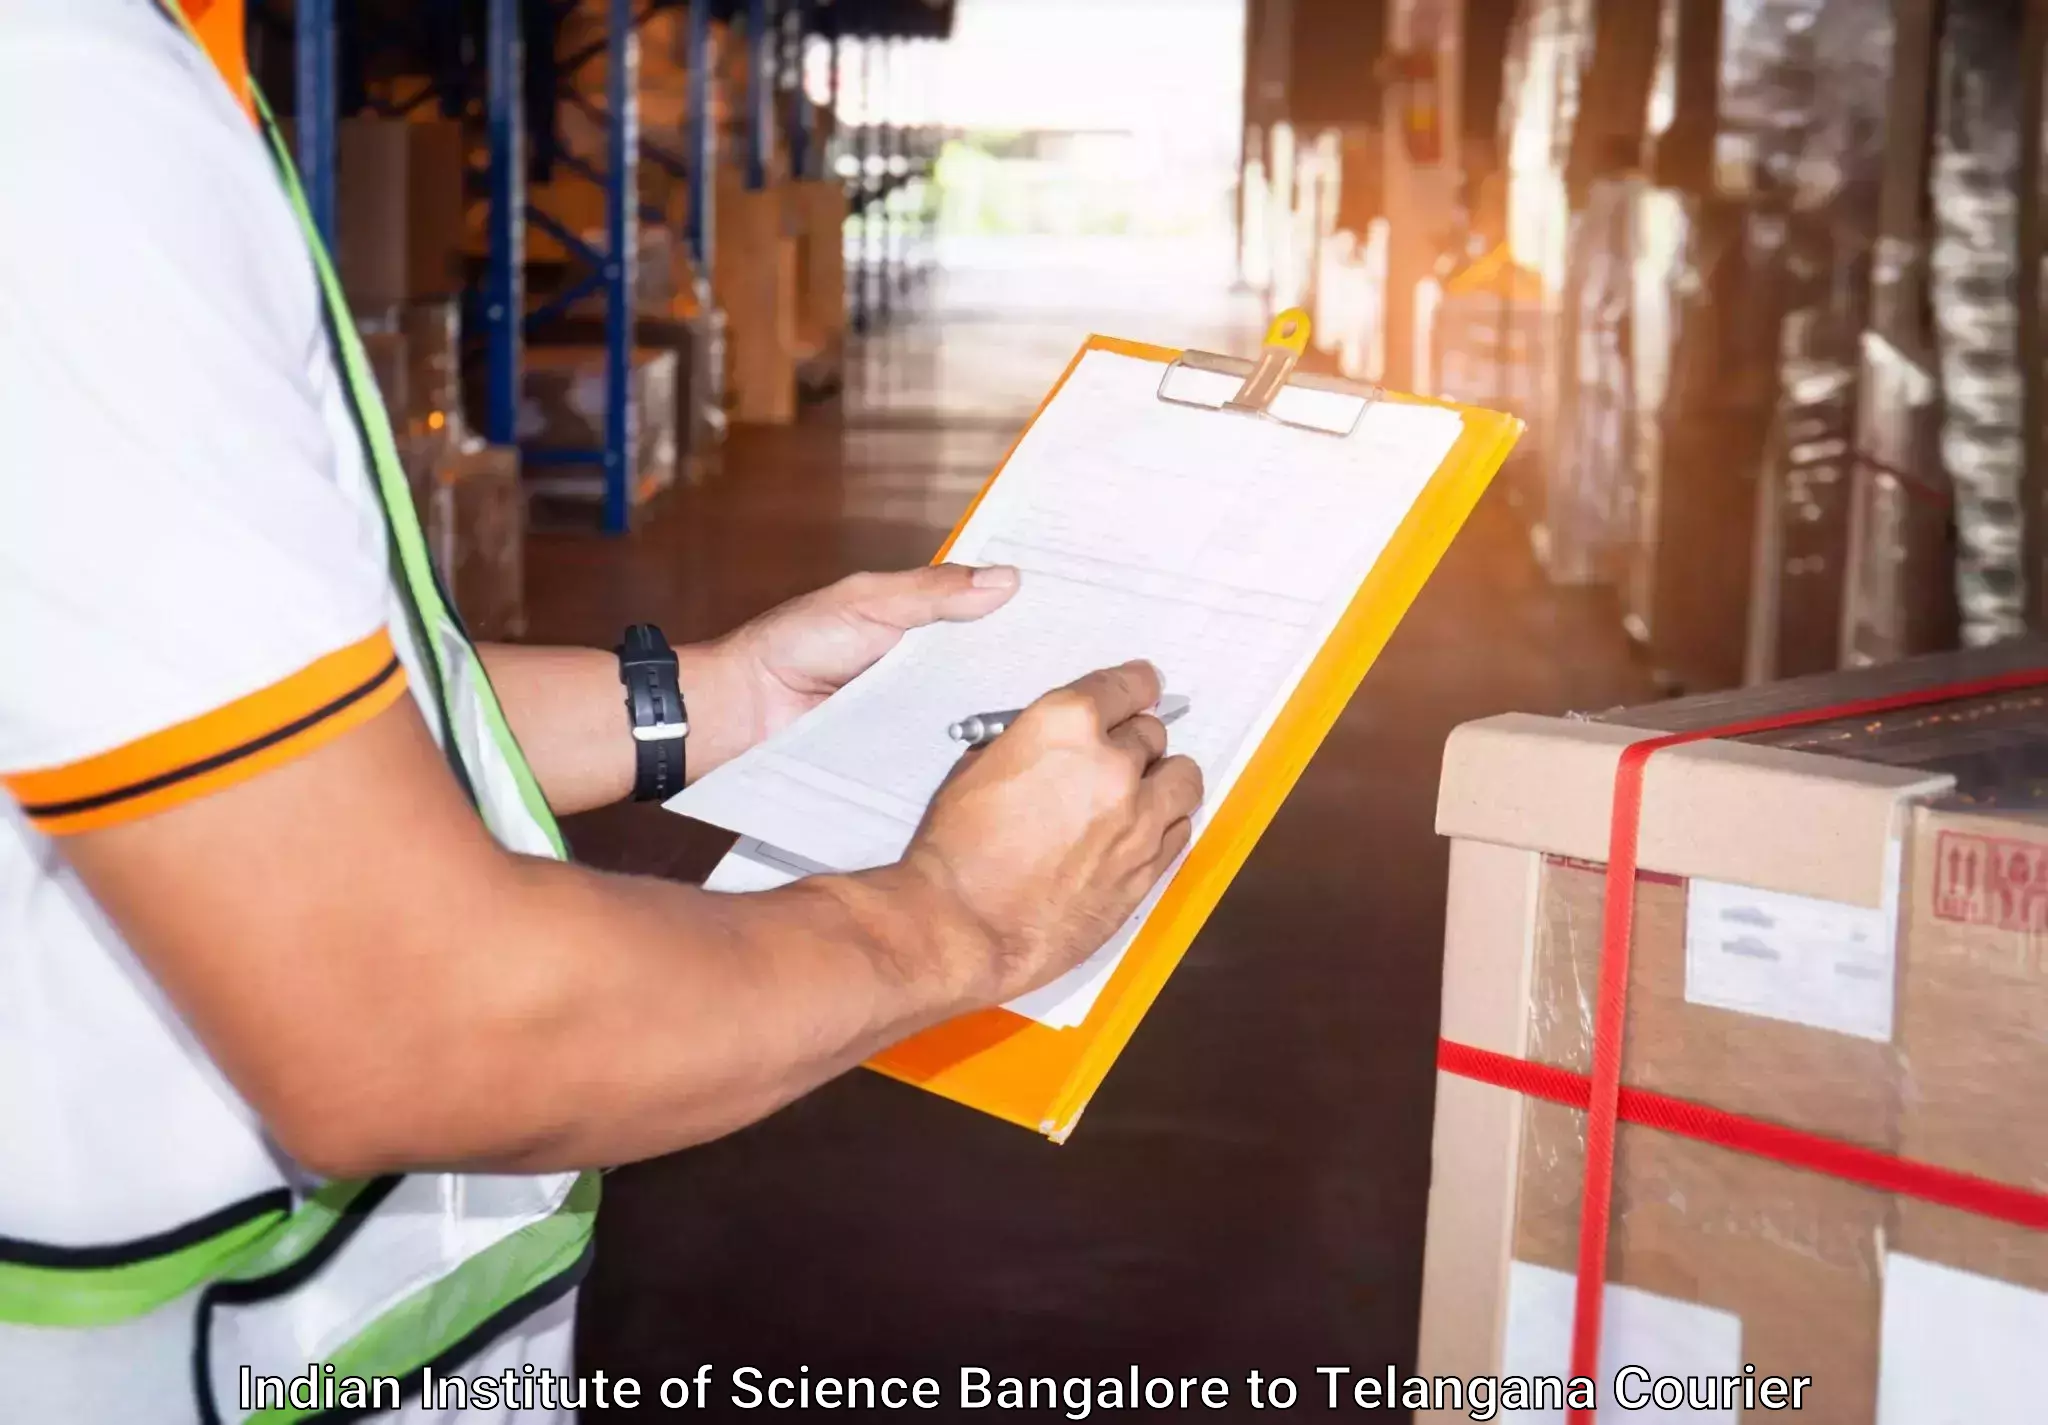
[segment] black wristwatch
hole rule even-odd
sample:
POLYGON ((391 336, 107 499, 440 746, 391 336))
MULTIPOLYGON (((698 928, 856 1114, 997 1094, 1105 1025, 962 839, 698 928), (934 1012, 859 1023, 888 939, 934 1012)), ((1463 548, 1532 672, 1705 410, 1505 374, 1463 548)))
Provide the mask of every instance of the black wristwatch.
POLYGON ((632 797, 637 801, 661 801, 677 793, 684 787, 687 712, 678 681, 678 658, 660 630, 652 624, 635 624, 626 629, 617 652, 631 732, 636 748, 637 774, 632 797))

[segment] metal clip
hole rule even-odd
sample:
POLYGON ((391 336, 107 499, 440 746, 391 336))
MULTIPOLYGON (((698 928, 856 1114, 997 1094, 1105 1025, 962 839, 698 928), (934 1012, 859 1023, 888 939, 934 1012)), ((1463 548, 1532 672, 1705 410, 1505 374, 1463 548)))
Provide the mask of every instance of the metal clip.
POLYGON ((1298 308, 1283 312, 1271 322, 1256 362, 1188 350, 1168 364, 1155 395, 1160 401, 1211 411, 1230 411, 1343 438, 1353 433, 1365 410, 1381 395, 1377 387, 1367 387, 1330 377, 1304 375, 1298 382, 1292 379, 1310 336, 1310 320, 1306 312, 1298 308), (1224 398, 1219 389, 1221 376, 1237 379, 1236 393, 1224 398), (1275 413, 1275 400, 1292 387, 1294 397, 1280 403, 1286 414, 1275 413))
POLYGON ((1267 414, 1273 400, 1293 373, 1307 345, 1310 331, 1310 321, 1304 309, 1294 308, 1280 313, 1269 326, 1253 371, 1236 394, 1224 403, 1223 409, 1261 415, 1267 414))

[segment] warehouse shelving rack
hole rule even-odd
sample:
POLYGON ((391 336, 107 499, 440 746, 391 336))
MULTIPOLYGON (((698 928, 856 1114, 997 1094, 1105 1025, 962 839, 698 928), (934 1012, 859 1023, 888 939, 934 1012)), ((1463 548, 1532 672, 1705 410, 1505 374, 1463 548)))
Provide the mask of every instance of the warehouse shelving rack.
MULTIPOLYGON (((793 171, 830 172, 803 77, 805 46, 816 35, 831 45, 835 101, 849 41, 871 56, 895 37, 942 38, 951 32, 953 0, 607 0, 603 36, 568 57, 524 42, 527 23, 537 19, 549 29, 578 7, 577 0, 483 0, 483 32, 472 63, 458 73, 439 75, 390 114, 435 100, 451 116, 480 107, 488 152, 483 171, 469 176, 471 193, 484 205, 487 251, 480 280, 467 303, 465 330, 479 334, 484 356, 483 434, 495 444, 516 444, 524 339, 533 327, 592 297, 602 307, 605 362, 603 442, 595 448, 521 448, 529 466, 595 466, 601 473, 601 526, 608 534, 626 531, 631 518, 631 373, 637 240, 640 221, 661 219, 638 205, 638 164, 657 163, 685 181, 689 199, 682 240, 706 281, 715 269, 715 143, 707 84, 689 85, 683 153, 639 132, 637 31, 659 11, 686 7, 689 72, 706 74, 711 22, 745 20, 750 103, 745 118, 745 183, 756 190, 766 185, 778 104, 789 122, 793 171), (527 152, 525 86, 536 75, 567 105, 577 106, 601 134, 601 157, 554 148, 550 157, 602 189, 604 225, 594 241, 529 199, 521 155, 527 152), (530 311, 525 284, 525 235, 529 223, 547 232, 576 258, 583 272, 530 311), (567 80, 601 55, 606 61, 606 94, 601 105, 568 87, 567 80)), ((338 199, 336 151, 340 112, 338 0, 291 0, 296 153, 315 221, 331 245, 338 199)), ((878 87, 863 84, 867 121, 858 135, 839 135, 861 159, 849 182, 850 205, 860 221, 862 258, 877 222, 881 232, 879 301, 871 304, 864 279, 855 296, 855 324, 865 328, 911 278, 895 262, 891 196, 913 180, 929 176, 929 155, 905 151, 902 134, 871 104, 878 87)), ((410 17, 450 21, 461 0, 426 0, 410 17)), ((365 53, 395 37, 370 34, 363 6, 353 38, 365 53)), ((277 23, 278 16, 259 5, 251 12, 277 23)))

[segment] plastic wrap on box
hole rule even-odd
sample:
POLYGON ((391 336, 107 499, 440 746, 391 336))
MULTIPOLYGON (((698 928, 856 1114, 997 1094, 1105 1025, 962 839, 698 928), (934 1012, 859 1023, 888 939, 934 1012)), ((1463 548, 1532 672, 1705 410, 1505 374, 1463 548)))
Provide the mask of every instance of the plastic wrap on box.
POLYGON ((1696 690, 1730 686, 1740 680, 1744 657, 1757 484, 1775 402, 1775 287, 1758 279, 1752 214, 1745 204, 1717 197, 1646 188, 1638 202, 1635 302, 1636 459, 1641 515, 1623 593, 1625 627, 1647 650, 1654 667, 1667 685, 1696 690))
POLYGON ((1457 402, 1506 411, 1527 420, 1534 412, 1538 396, 1538 364, 1533 346, 1547 300, 1539 276, 1513 264, 1504 243, 1443 280, 1433 302, 1418 302, 1418 313, 1428 309, 1430 393, 1457 402))
POLYGON ((1545 493, 1536 546, 1552 581, 1566 585, 1616 579, 1638 521, 1634 436, 1633 359, 1631 321, 1635 201, 1643 181, 1628 177, 1597 179, 1589 187, 1586 210, 1574 216, 1557 348, 1560 386, 1551 441, 1546 442, 1545 493))
POLYGON ((1773 248, 1770 277, 1779 298, 1776 419, 1762 474, 1745 675, 1753 681, 1832 668, 1839 662, 1849 533, 1860 335, 1868 311, 1870 258, 1878 236, 1880 186, 1895 34, 1890 8, 1848 0, 1785 0, 1757 5, 1740 24, 1731 16, 1724 58, 1723 133, 1723 172, 1758 204, 1759 245, 1773 248))
MULTIPOLYGON (((1666 754, 1687 767, 1650 770, 1641 844, 1657 866, 1636 883, 1623 1084, 2036 1193, 2048 1192, 2048 1123, 2029 1111, 2048 1083, 2048 699, 2039 688, 2011 691, 1747 737, 1754 750, 1705 743, 1666 754), (1790 838, 1826 837, 1794 866, 1763 856, 1741 832, 1762 804, 1790 838), (1752 875, 1775 891, 1732 878, 1746 855, 1752 875)), ((2038 1401, 2040 1325, 2048 1322, 2048 1232, 1624 1122, 1617 1131, 1602 1376, 1631 1361, 1700 1375, 1739 1372, 1811 1378, 1801 1417, 1844 1422, 2031 1419, 2038 1401)), ((1454 838, 1443 1031, 1455 1041, 1587 1074, 1601 964, 1604 868, 1568 857, 1610 798, 1616 729, 1511 717, 1460 730, 1447 754, 1439 827, 1454 838)), ((1440 1077, 1420 1369, 1424 1374, 1560 1370, 1571 1314, 1585 1141, 1582 1112, 1472 1083, 1453 1072, 1440 1077)), ((1646 731, 1690 730, 2048 666, 2048 645, 2019 643, 1630 709, 1590 721, 1646 731)))
POLYGON ((2018 311, 2020 137, 2016 123, 2022 87, 2019 6, 2014 0, 1952 0, 1945 10, 1929 198, 1934 232, 1930 256, 1931 298, 1941 379, 1943 456, 1953 488, 1957 539, 1957 600, 1962 641, 1975 647, 2024 630, 2019 496, 2025 453, 2018 311))
POLYGON ((724 312, 709 301, 708 288, 694 315, 688 319, 687 363, 679 368, 677 382, 678 406, 678 438, 685 479, 700 484, 720 471, 727 428, 724 387, 726 322, 724 312))
MULTIPOLYGON (((1883 1229, 1890 1203, 1885 1194, 1628 1123, 1619 1128, 1608 1273, 1609 1284, 1738 1319, 1741 1356, 1707 1364, 1717 1373, 1752 1361, 1761 1375, 1809 1376, 1828 1387, 1801 1413, 1836 1422, 1873 1421, 1877 1379, 1883 1229)), ((1686 992, 1687 885, 1673 877, 1645 878, 1637 890, 1627 1081, 1632 1085, 1884 1149, 1895 1139, 1887 1047, 1853 1036, 1691 1005, 1686 992)), ((1540 873, 1529 1003, 1529 1058, 1588 1073, 1600 954, 1604 871, 1548 858, 1540 873)), ((1534 1101, 1524 1111, 1513 1257, 1518 1262, 1568 1275, 1575 1269, 1585 1147, 1583 1113, 1534 1101)))
POLYGON ((1861 667, 1954 645, 1956 633, 1952 504, 1939 447, 1938 383, 1926 357, 1909 354, 1877 329, 1863 333, 1857 448, 1849 534, 1842 651, 1844 666, 1861 667))
POLYGON ((1935 348, 1928 307, 1927 247, 1931 112, 1941 0, 1901 0, 1894 8, 1896 35, 1878 200, 1882 233, 1871 254, 1869 318, 1860 345, 1858 413, 1841 641, 1843 666, 1863 666, 1955 646, 1957 629, 1951 489, 1940 451, 1940 404, 1935 348))
MULTIPOLYGON (((577 497, 591 495, 601 484, 594 454, 603 447, 606 411, 606 357, 602 347, 534 346, 527 348, 517 429, 521 444, 593 453, 589 467, 554 468, 528 475, 528 486, 538 493, 577 497)), ((676 377, 677 359, 673 350, 634 349, 628 375, 630 503, 640 504, 673 482, 677 467, 676 377)))
POLYGON ((410 399, 410 359, 407 339, 402 332, 365 327, 358 333, 380 397, 395 428, 403 424, 410 399))
POLYGON ((402 419, 407 427, 450 431, 451 437, 459 440, 466 428, 462 398, 461 343, 459 304, 453 299, 412 302, 402 307, 399 318, 406 346, 407 382, 406 402, 402 419))
POLYGON ((447 449, 435 467, 423 522, 430 550, 456 608, 474 639, 516 638, 525 634, 524 549, 526 530, 526 497, 517 449, 470 442, 447 449))

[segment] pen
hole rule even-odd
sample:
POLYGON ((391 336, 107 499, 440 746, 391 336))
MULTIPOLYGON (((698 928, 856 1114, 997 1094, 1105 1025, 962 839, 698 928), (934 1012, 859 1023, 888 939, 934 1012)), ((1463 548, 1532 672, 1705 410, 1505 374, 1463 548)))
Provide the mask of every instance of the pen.
MULTIPOLYGON (((981 746, 997 737, 1022 714, 1022 708, 976 714, 949 725, 947 736, 970 747, 981 746)), ((1186 696, 1163 695, 1152 713, 1163 723, 1170 724, 1189 710, 1190 701, 1186 696)))

